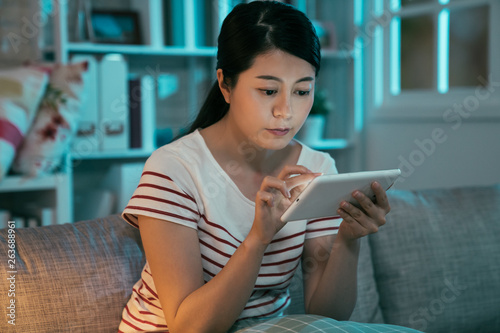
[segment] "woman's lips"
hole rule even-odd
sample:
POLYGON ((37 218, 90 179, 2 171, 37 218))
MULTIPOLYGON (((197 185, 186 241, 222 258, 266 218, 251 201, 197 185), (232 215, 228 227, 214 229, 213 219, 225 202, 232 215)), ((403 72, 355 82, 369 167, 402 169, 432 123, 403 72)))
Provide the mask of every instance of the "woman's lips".
POLYGON ((279 136, 283 136, 287 134, 291 130, 288 128, 276 128, 274 129, 267 129, 267 131, 274 135, 279 136))

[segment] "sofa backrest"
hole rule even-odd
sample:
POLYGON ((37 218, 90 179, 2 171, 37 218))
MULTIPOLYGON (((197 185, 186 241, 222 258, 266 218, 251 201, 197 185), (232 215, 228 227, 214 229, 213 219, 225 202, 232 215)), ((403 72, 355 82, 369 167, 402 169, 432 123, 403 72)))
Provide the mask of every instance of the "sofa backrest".
MULTIPOLYGON (((121 313, 131 294, 131 287, 139 279, 145 260, 138 231, 126 223, 118 216, 111 216, 106 218, 68 224, 36 228, 16 229, 16 247, 15 270, 3 268, 0 272, 1 285, 5 286, 5 281, 13 282, 14 294, 11 298, 2 286, 0 297, 1 311, 0 332, 116 332, 121 318, 121 313), (15 326, 8 323, 6 319, 12 311, 6 307, 13 299, 15 303, 15 326), (15 279, 5 280, 11 277, 15 279)), ((0 253, 8 254, 8 229, 0 230, 0 253)))
POLYGON ((389 191, 388 195, 393 209, 387 217, 387 224, 381 228, 378 233, 369 236, 374 275, 384 321, 391 324, 406 326, 430 333, 435 332, 500 332, 500 186, 486 186, 414 191, 389 191))

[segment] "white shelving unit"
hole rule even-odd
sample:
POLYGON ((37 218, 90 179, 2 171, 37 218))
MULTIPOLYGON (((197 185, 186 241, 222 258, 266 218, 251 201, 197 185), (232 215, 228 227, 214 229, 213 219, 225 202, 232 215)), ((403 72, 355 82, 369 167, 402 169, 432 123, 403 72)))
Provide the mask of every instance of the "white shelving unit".
POLYGON ((23 193, 18 200, 17 198, 15 203, 22 205, 26 204, 21 197, 27 195, 26 192, 53 191, 55 195, 55 203, 65 203, 61 204, 55 205, 55 210, 56 220, 62 223, 72 221, 72 210, 71 201, 66 200, 71 196, 72 187, 70 183, 72 178, 65 173, 56 173, 56 174, 30 179, 23 176, 11 176, 1 182, 0 191, 0 195, 6 194, 10 195, 23 193))
POLYGON ((98 45, 90 43, 69 43, 67 49, 68 53, 93 53, 97 54, 118 53, 129 55, 165 56, 184 56, 188 57, 192 56, 197 57, 215 57, 217 50, 213 47, 202 47, 190 48, 170 46, 172 47, 157 48, 151 46, 137 45, 121 45, 119 46, 111 44, 102 44, 98 45))
POLYGON ((37 177, 19 176, 9 176, 2 180, 0 184, 0 202, 7 207, 0 207, 0 209, 8 209, 11 213, 12 217, 22 215, 26 213, 39 219, 42 217, 37 215, 37 213, 29 210, 35 206, 37 211, 46 208, 52 208, 54 215, 54 222, 59 224, 67 222, 73 222, 73 206, 72 193, 73 189, 72 178, 72 171, 69 165, 70 160, 69 156, 65 156, 62 169, 56 173, 37 177))
MULTIPOLYGON (((140 75, 152 70, 158 83, 161 76, 167 76, 174 79, 178 87, 177 91, 167 98, 158 97, 156 106, 161 112, 156 112, 156 129, 170 125, 180 127, 193 119, 199 108, 207 90, 215 78, 216 34, 224 18, 235 4, 246 1, 224 0, 135 0, 121 1, 111 0, 91 1, 102 8, 109 3, 111 9, 122 9, 135 10, 139 13, 144 45, 131 45, 101 44, 75 40, 73 32, 76 0, 61 1, 52 0, 53 45, 45 45, 41 53, 52 54, 55 61, 67 63, 73 54, 91 54, 97 57, 112 53, 122 54, 127 59, 130 72, 140 75), (208 22, 209 26, 200 27, 198 22, 208 22)), ((354 48, 349 49, 344 45, 356 45, 358 37, 354 34, 360 27, 362 18, 354 13, 361 12, 361 0, 291 0, 293 4, 314 20, 334 23, 338 48, 324 48, 322 52, 322 67, 317 85, 325 89, 336 108, 328 117, 324 139, 312 144, 313 148, 331 152, 337 160, 337 165, 341 171, 353 171, 360 167, 356 151, 359 141, 359 127, 362 122, 363 97, 361 82, 362 53, 354 48)), ((98 187, 107 183, 102 177, 121 165, 143 163, 152 151, 128 150, 124 151, 111 151, 69 155, 66 170, 56 175, 24 182, 18 177, 9 178, 0 183, 0 195, 22 191, 32 193, 39 192, 41 198, 47 190, 55 193, 53 205, 56 209, 58 223, 72 222, 74 214, 74 199, 84 187, 98 187)))

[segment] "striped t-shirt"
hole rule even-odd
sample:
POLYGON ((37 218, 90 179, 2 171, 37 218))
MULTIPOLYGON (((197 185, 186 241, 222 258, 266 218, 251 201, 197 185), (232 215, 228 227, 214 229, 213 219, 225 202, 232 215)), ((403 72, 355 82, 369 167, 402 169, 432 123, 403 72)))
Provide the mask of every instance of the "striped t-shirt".
MULTIPOLYGON (((138 215, 166 220, 197 230, 201 251, 204 279, 206 283, 221 270, 251 230, 255 212, 255 203, 244 196, 229 176, 216 161, 199 132, 195 131, 181 139, 157 149, 147 161, 139 184, 122 215, 125 220, 137 228, 138 215)), ((266 250, 253 292, 238 320, 250 318, 279 316, 286 309, 290 302, 288 287, 300 260, 305 239, 317 237, 336 233, 341 221, 339 217, 334 218, 297 221, 287 223, 276 235, 266 250)), ((122 332, 142 330, 153 331, 166 331, 167 327, 148 263, 146 263, 140 279, 135 285, 130 299, 123 312, 120 328, 122 332)), ((303 145, 297 164, 305 166, 314 172, 337 173, 334 161, 327 153, 315 151, 303 145)))

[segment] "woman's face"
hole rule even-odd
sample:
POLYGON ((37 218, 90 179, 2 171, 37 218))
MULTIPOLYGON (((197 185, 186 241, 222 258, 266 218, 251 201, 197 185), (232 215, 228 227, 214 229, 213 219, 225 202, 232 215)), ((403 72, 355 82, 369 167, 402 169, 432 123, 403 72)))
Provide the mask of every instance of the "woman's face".
MULTIPOLYGON (((256 57, 253 65, 247 70, 241 73, 235 86, 231 88, 220 87, 226 100, 230 105, 229 111, 225 119, 241 141, 256 145, 265 149, 281 149, 287 146, 301 127, 309 113, 313 103, 315 80, 315 68, 306 61, 292 55, 279 50, 275 50, 256 57)), ((222 71, 218 70, 218 75, 220 83, 222 76, 222 71)))

